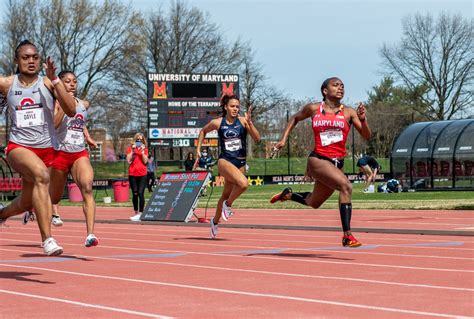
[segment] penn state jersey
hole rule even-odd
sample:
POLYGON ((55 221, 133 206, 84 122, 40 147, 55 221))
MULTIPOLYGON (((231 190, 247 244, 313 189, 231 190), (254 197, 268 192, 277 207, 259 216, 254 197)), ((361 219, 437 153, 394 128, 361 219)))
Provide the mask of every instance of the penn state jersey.
POLYGON ((238 116, 232 125, 227 123, 225 117, 223 117, 220 126, 218 130, 218 135, 220 147, 220 158, 246 158, 246 151, 247 131, 240 121, 238 116))

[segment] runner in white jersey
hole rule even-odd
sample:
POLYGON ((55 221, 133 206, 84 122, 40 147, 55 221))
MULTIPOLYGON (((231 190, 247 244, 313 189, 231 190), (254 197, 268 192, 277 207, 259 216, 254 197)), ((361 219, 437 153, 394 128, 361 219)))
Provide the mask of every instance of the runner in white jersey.
MULTIPOLYGON (((85 216, 87 229, 87 235, 84 246, 89 247, 98 245, 98 238, 93 234, 94 226, 95 211, 96 207, 92 191, 93 175, 93 171, 85 145, 86 141, 93 148, 97 147, 95 141, 91 139, 85 126, 87 119, 87 111, 89 107, 89 103, 76 98, 76 114, 72 117, 67 116, 61 108, 58 102, 55 109, 54 122, 57 132, 58 143, 56 147, 56 155, 52 166, 50 194, 53 205, 53 225, 57 225, 60 220, 58 213, 58 205, 62 197, 69 171, 80 190, 83 198, 83 211, 85 216)), ((75 75, 72 71, 63 71, 59 73, 59 77, 63 82, 67 90, 71 95, 75 96, 77 92, 77 79, 75 75)))
POLYGON ((12 124, 7 149, 7 159, 11 167, 22 176, 22 193, 6 207, 0 207, 0 224, 10 217, 28 210, 35 210, 42 239, 42 246, 46 255, 60 255, 63 251, 51 234, 51 223, 52 207, 49 192, 50 177, 48 168, 52 165, 54 154, 53 143, 55 143, 55 135, 53 119, 54 104, 55 98, 59 101, 65 113, 73 117, 75 113, 75 102, 73 97, 67 93, 66 88, 55 74, 56 70, 54 63, 49 57, 44 65, 47 77, 39 77, 40 65, 40 56, 36 47, 31 42, 24 40, 16 47, 14 60, 18 67, 17 74, 5 77, 0 76, 0 94, 7 96, 7 112, 9 119, 12 124))

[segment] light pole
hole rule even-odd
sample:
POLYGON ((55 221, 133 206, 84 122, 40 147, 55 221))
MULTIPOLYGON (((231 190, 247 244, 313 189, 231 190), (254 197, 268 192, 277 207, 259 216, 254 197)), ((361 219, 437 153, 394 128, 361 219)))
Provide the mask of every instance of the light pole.
MULTIPOLYGON (((290 134, 288 134, 287 144, 288 150, 288 175, 290 175, 290 134)), ((287 108, 287 125, 289 121, 289 111, 287 108)))

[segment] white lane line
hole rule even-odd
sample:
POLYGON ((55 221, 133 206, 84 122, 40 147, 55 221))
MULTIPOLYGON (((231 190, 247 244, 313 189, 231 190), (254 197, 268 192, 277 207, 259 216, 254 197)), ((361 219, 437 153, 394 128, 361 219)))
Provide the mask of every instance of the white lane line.
POLYGON ((72 275, 96 278, 147 284, 156 285, 179 288, 232 294, 256 297, 270 298, 284 300, 305 302, 337 306, 369 310, 373 310, 407 314, 421 315, 447 318, 451 318, 455 317, 460 318, 458 315, 437 313, 403 309, 384 307, 374 306, 359 304, 318 299, 297 297, 275 294, 259 293, 235 290, 215 288, 205 287, 198 286, 154 281, 134 279, 121 277, 100 275, 67 271, 48 269, 49 268, 32 267, 13 265, 0 264, 0 266, 47 271, 72 275))
MULTIPOLYGON (((185 263, 187 264, 173 262, 169 262, 146 260, 140 260, 128 258, 112 257, 104 257, 84 255, 78 255, 73 257, 103 260, 111 260, 115 261, 137 263, 166 265, 173 266, 194 268, 230 272, 237 272, 261 274, 265 275, 290 277, 303 278, 316 279, 335 280, 366 283, 373 284, 389 285, 413 288, 422 288, 446 290, 459 291, 469 291, 474 292, 474 289, 470 288, 453 287, 432 285, 410 283, 392 282, 376 280, 352 278, 348 277, 325 276, 278 272, 258 270, 237 268, 231 268, 215 266, 191 264, 185 263)), ((0 249, 0 251, 6 251, 28 253, 32 253, 32 251, 27 251, 7 249, 0 249)))
POLYGON ((64 303, 71 304, 84 307, 105 310, 123 313, 136 315, 145 317, 165 319, 169 319, 173 317, 171 317, 155 314, 136 311, 119 308, 112 307, 86 303, 80 302, 59 298, 48 297, 44 296, 18 292, 0 289, 0 293, 10 294, 20 296, 33 298, 64 303))
MULTIPOLYGON (((315 263, 342 265, 344 266, 348 265, 384 268, 407 269, 425 271, 453 272, 460 273, 474 273, 474 270, 458 269, 434 268, 396 265, 372 264, 368 263, 342 262, 323 260, 315 260, 300 258, 271 257, 259 255, 260 256, 252 256, 228 253, 219 253, 199 252, 180 250, 171 250, 147 248, 136 248, 120 246, 121 247, 100 245, 100 248, 106 248, 119 250, 142 251, 173 253, 181 253, 191 255, 197 255, 227 257, 241 258, 264 259, 279 261, 285 261, 315 263)), ((78 244, 73 244, 61 243, 62 246, 83 246, 78 244)), ((7 239, 7 240, 17 242, 35 242, 33 241, 7 239)), ((5 237, 1 239, 6 241, 5 237)))
MULTIPOLYGON (((334 242, 324 242, 320 241, 314 242, 300 242, 314 245, 323 244, 330 247, 317 247, 301 248, 297 247, 265 246, 242 245, 213 243, 205 243, 184 241, 154 240, 148 239, 144 240, 138 239, 128 239, 127 242, 171 244, 190 246, 214 247, 231 248, 233 252, 242 247, 242 250, 252 250, 259 249, 263 250, 280 249, 295 251, 308 251, 312 252, 316 251, 331 252, 339 252, 343 254, 360 254, 374 256, 384 256, 412 258, 441 259, 452 260, 469 261, 473 260, 472 257, 459 257, 447 256, 425 255, 402 254, 375 252, 371 249, 352 249, 340 247, 335 245, 334 242)), ((416 248, 420 249, 424 252, 428 249, 437 250, 444 247, 413 245, 380 245, 376 244, 372 246, 384 247, 407 248, 416 248)), ((123 238, 116 238, 99 236, 101 240, 119 241, 123 242, 123 238)), ((61 237, 68 238, 79 238, 79 236, 67 235, 61 234, 61 237)), ((127 233, 121 233, 120 236, 127 235, 139 235, 141 234, 127 233)), ((24 236, 24 234, 10 232, 9 234, 16 235, 20 235, 24 236)), ((236 240, 253 241, 244 238, 236 240)), ((267 240, 274 242, 282 242, 277 240, 267 240)), ((262 240, 258 239, 259 242, 268 241, 263 239, 262 240)), ((38 236, 35 234, 26 234, 32 236, 38 236)), ((442 241, 440 244, 446 243, 448 241, 442 241)), ((361 247, 368 247, 368 244, 367 244, 361 247)))
MULTIPOLYGON (((156 234, 156 230, 158 229, 163 233, 169 233, 170 235, 186 233, 187 234, 203 234, 204 227, 199 228, 182 226, 184 227, 173 227, 157 225, 149 225, 141 224, 117 226, 114 224, 97 224, 96 228, 102 229, 105 225, 107 229, 115 229, 119 231, 126 230, 139 230, 141 235, 156 234)), ((279 237, 284 236, 288 237, 319 238, 334 238, 335 236, 322 235, 328 233, 338 233, 338 237, 339 233, 335 231, 316 232, 319 234, 314 236, 315 231, 307 230, 296 230, 287 231, 280 229, 264 229, 250 228, 245 230, 245 235, 264 235, 267 237, 279 237)), ((425 239, 425 237, 432 237, 436 235, 425 235, 421 236, 417 234, 382 234, 372 235, 369 233, 364 233, 363 238, 373 240, 380 240, 380 236, 390 236, 390 241, 407 241, 436 242, 441 241, 438 239, 425 239)), ((474 237, 442 236, 443 240, 453 239, 466 238, 466 242, 474 242, 474 237)), ((226 234, 242 234, 242 229, 229 228, 225 228, 226 234)), ((84 226, 77 223, 68 223, 67 228, 71 227, 84 229, 84 226)), ((9 226, 9 229, 21 230, 25 230, 25 226, 19 227, 9 226)), ((55 232, 66 232, 65 226, 60 229, 55 227, 55 232)), ((37 229, 35 228, 35 234, 37 233, 37 229)))

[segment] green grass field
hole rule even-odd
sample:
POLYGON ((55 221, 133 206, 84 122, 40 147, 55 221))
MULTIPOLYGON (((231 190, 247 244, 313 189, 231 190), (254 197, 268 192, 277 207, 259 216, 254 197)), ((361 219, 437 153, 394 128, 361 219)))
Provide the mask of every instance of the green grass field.
MULTIPOLYGON (((379 193, 369 194, 362 193, 363 184, 355 183, 353 187, 353 205, 355 209, 455 209, 474 210, 474 191, 451 191, 421 192, 390 194, 379 193)), ((235 202, 234 207, 239 208, 271 208, 286 209, 291 208, 312 209, 290 201, 282 203, 270 204, 269 200, 271 196, 285 188, 285 185, 265 185, 261 186, 252 186, 235 202)), ((248 160, 250 168, 249 175, 283 175, 288 173, 288 163, 285 157, 273 160, 263 159, 252 159, 248 160)), ((92 162, 96 179, 128 178, 128 163, 122 162, 92 162)), ((222 191, 222 187, 215 187, 211 196, 202 197, 197 206, 203 208, 208 204, 210 208, 215 208, 222 191)), ((94 191, 98 206, 132 206, 131 202, 103 204, 103 196, 113 196, 113 190, 105 190, 94 191)), ((306 167, 306 158, 293 158, 290 163, 292 174, 303 174, 306 167)), ((321 208, 334 209, 338 207, 338 192, 334 193, 321 208)), ((290 185, 294 191, 311 191, 313 186, 308 184, 299 185, 290 185)), ((163 172, 180 171, 177 166, 164 166, 158 168, 157 177, 163 172)), ((382 172, 386 172, 390 169, 388 159, 378 159, 383 168, 382 172)), ((352 159, 347 159, 345 163, 346 173, 352 173, 352 159)), ((81 205, 77 203, 70 203, 67 199, 62 201, 62 205, 81 205)), ((151 194, 146 190, 145 195, 147 200, 151 194)), ((207 193, 211 194, 210 187, 207 193)))
MULTIPOLYGON (((366 194, 362 193, 363 184, 353 184, 353 205, 354 209, 427 209, 434 210, 445 209, 474 210, 474 192, 471 191, 421 192, 390 194, 380 193, 366 194)), ((268 203, 271 196, 286 187, 285 185, 265 185, 261 186, 252 186, 232 205, 236 208, 267 208, 288 209, 288 208, 313 209, 290 201, 273 204, 268 203)), ((201 197, 197 207, 204 208, 208 202, 209 208, 215 208, 222 191, 223 187, 215 187, 212 193, 209 187, 206 197, 201 197)), ((103 203, 103 198, 106 194, 103 190, 96 191, 96 199, 98 206, 131 206, 131 202, 106 204, 103 203)), ((321 208, 334 209, 338 207, 338 194, 336 191, 321 208)), ((294 191, 312 191, 312 185, 290 185, 294 191)), ((63 200, 62 205, 79 205, 74 203, 70 203, 66 200, 63 200)), ((107 190, 107 196, 113 196, 112 190, 107 190)), ((145 192, 146 200, 150 197, 150 193, 146 190, 145 192)))
MULTIPOLYGON (((265 159, 255 158, 257 159, 248 159, 247 162, 250 168, 248 174, 251 175, 284 175, 288 174, 288 162, 287 158, 265 159)), ((96 179, 104 179, 123 178, 128 176, 128 164, 124 161, 118 161, 116 162, 92 162, 95 176, 96 179)), ((290 163, 290 174, 305 174, 307 158, 291 158, 290 163)), ((158 176, 164 172, 173 172, 183 170, 176 166, 157 166, 157 172, 158 176)), ((346 173, 353 173, 353 162, 351 158, 346 158, 344 167, 346 173)), ((390 172, 389 159, 376 159, 382 165, 382 172, 390 172)), ((217 176, 217 168, 215 165, 213 174, 217 176)), ((357 166, 354 171, 358 172, 357 166)))

